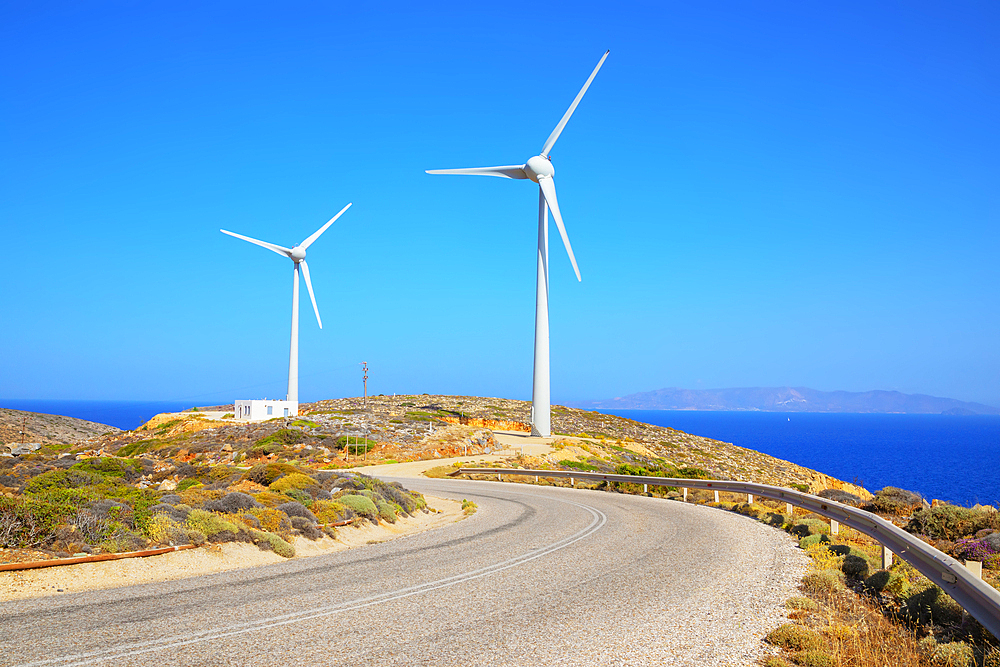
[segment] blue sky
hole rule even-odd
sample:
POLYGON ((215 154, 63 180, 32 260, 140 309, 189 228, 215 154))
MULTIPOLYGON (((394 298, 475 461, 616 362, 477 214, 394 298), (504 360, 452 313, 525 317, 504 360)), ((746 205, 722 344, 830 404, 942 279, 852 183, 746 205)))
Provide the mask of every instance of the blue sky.
POLYGON ((368 361, 373 393, 458 393, 530 398, 537 190, 531 182, 425 175, 423 169, 522 163, 538 150, 605 49, 612 53, 553 151, 561 208, 584 279, 578 284, 556 236, 551 248, 552 397, 555 402, 604 398, 663 387, 808 386, 825 390, 898 389, 1000 405, 1000 131, 1000 60, 996 39, 1000 8, 995 2, 768 2, 671 3, 400 4, 342 7, 332 3, 5 3, 0 15, 0 224, 7 253, 0 267, 0 398, 179 399, 202 404, 285 394, 292 262, 219 233, 219 227, 289 246, 313 232, 350 200, 354 205, 308 252, 324 329, 318 330, 303 289, 300 348, 302 401, 361 393, 359 361, 368 361))

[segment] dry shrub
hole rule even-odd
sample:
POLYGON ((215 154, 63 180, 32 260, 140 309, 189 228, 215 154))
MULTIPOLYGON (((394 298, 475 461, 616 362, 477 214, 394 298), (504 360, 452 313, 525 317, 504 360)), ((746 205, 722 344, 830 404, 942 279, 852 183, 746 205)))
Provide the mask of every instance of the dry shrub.
POLYGON ((781 648, 791 651, 800 651, 810 649, 820 649, 823 645, 822 637, 812 630, 796 624, 784 624, 773 630, 765 637, 766 641, 781 648))
POLYGON ((267 487, 252 481, 244 479, 229 487, 231 491, 239 492, 253 495, 267 490, 267 487))
POLYGON ((804 590, 813 593, 829 593, 837 591, 844 588, 843 575, 839 569, 823 569, 808 573, 802 580, 802 586, 804 590))
POLYGON ((224 490, 209 490, 202 488, 191 488, 177 493, 180 498, 182 504, 194 507, 199 507, 206 502, 217 500, 226 494, 224 490))
POLYGON ((811 611, 817 609, 817 603, 810 598, 802 597, 794 597, 787 599, 785 604, 788 609, 801 609, 811 611))
POLYGON ((275 509, 269 508, 251 508, 245 512, 251 515, 259 521, 261 530, 267 532, 271 532, 283 537, 289 536, 292 529, 292 525, 289 517, 285 513, 275 509))
POLYGON ((269 489, 277 493, 283 493, 293 489, 300 490, 308 490, 319 486, 319 483, 314 479, 304 474, 296 472, 284 476, 278 479, 269 485, 269 489))
POLYGON ((275 493, 268 490, 254 495, 255 500, 262 505, 273 508, 284 503, 288 502, 289 498, 285 494, 275 493))
POLYGON ((820 650, 806 650, 795 654, 792 658, 794 663, 803 667, 836 667, 836 661, 832 656, 820 650))
POLYGON ((339 522, 354 516, 354 512, 350 510, 344 505, 335 501, 316 501, 311 508, 311 510, 321 524, 327 524, 339 522))
POLYGON ((833 593, 816 593, 813 597, 821 603, 821 610, 813 617, 818 629, 824 636, 827 644, 826 651, 836 660, 835 664, 857 667, 925 667, 927 663, 922 657, 914 630, 893 623, 873 604, 850 593, 833 593))

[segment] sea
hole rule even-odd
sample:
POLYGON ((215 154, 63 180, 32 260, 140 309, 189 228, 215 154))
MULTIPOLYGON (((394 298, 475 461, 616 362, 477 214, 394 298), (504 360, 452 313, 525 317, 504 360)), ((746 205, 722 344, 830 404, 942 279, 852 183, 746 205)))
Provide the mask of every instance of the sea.
POLYGON ((180 411, 191 408, 192 404, 188 402, 166 401, 111 401, 89 400, 0 399, 0 408, 3 408, 72 417, 109 425, 125 430, 135 429, 149 419, 159 413, 180 411))
MULTIPOLYGON (((978 503, 1000 505, 1000 416, 970 416, 897 414, 800 413, 639 410, 601 410, 604 412, 727 442, 784 459, 875 491, 889 485, 916 491, 929 500, 935 498, 967 506, 978 503)), ((99 401, 0 399, 0 407, 80 418, 129 430, 137 427, 156 414, 189 409, 192 404, 174 401, 99 401)))
POLYGON ((785 413, 739 411, 600 410, 604 412, 727 442, 774 456, 862 486, 874 492, 888 485, 918 492, 927 500, 938 499, 966 506, 977 504, 1000 505, 1000 416, 980 415, 965 416, 914 414, 785 413))

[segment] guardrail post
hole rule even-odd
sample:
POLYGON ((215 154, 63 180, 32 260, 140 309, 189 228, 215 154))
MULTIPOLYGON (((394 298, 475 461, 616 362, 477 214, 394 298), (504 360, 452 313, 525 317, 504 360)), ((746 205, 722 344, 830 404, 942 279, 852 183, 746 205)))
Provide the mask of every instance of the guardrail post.
POLYGON ((501 473, 498 472, 498 481, 502 482, 502 477, 501 473))
POLYGON ((786 503, 786 514, 790 516, 794 516, 794 509, 792 504, 790 503, 786 503))
POLYGON ((720 502, 719 497, 719 491, 717 490, 716 489, 714 493, 715 503, 719 503, 720 502))
POLYGON ((747 496, 748 500, 747 502, 752 505, 753 503, 753 496, 752 494, 748 494, 747 496))
POLYGON ((571 486, 574 486, 575 488, 575 479, 571 477, 570 479, 571 481, 571 486))
POLYGON ((971 561, 967 560, 963 561, 966 567, 970 572, 972 574, 978 578, 982 580, 982 562, 978 561, 971 561))
POLYGON ((830 522, 830 529, 831 535, 839 535, 839 522, 831 519, 830 522))
POLYGON ((648 493, 648 484, 645 484, 643 485, 644 489, 644 494, 647 493, 648 493))
POLYGON ((882 548, 882 569, 887 569, 891 567, 893 562, 893 554, 888 548, 883 545, 882 548))
POLYGON ((681 490, 683 490, 683 499, 685 503, 687 500, 688 492, 688 488, 685 487, 681 490))
POLYGON ((536 474, 535 479, 535 483, 538 484, 539 480, 539 478, 536 474))

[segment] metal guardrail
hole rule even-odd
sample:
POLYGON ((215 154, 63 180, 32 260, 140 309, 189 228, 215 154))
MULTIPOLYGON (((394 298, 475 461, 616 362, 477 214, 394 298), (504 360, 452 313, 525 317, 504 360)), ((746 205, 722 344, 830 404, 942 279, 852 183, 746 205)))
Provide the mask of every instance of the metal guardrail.
POLYGON ((875 514, 813 495, 785 488, 749 482, 721 480, 704 480, 652 477, 569 471, 496 468, 460 468, 455 474, 482 474, 551 477, 623 483, 656 485, 730 492, 758 496, 795 505, 848 526, 874 539, 913 567, 942 589, 996 637, 1000 639, 1000 592, 970 572, 965 565, 875 514))

